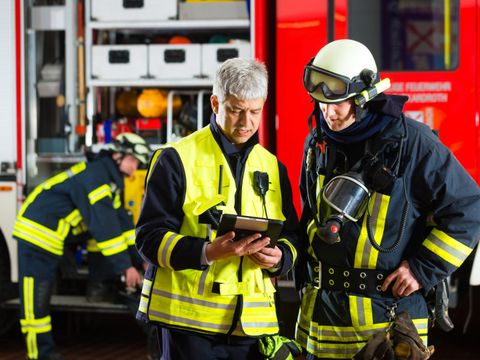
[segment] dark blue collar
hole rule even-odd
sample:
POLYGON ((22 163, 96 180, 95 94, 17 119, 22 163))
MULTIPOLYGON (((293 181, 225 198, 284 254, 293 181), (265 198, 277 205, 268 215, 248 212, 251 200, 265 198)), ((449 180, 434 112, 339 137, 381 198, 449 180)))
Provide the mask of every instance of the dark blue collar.
POLYGON ((229 139, 224 135, 217 125, 216 120, 215 114, 212 114, 210 121, 210 126, 213 134, 217 142, 221 147, 223 151, 227 156, 232 155, 238 153, 243 153, 246 149, 251 148, 255 145, 259 143, 258 132, 257 132, 240 148, 235 145, 236 144, 231 143, 229 139))
POLYGON ((339 131, 334 131, 329 128, 323 116, 320 122, 321 128, 326 137, 336 142, 346 144, 363 142, 372 136, 384 129, 391 119, 389 116, 379 116, 373 113, 368 113, 361 121, 355 122, 347 128, 339 131))

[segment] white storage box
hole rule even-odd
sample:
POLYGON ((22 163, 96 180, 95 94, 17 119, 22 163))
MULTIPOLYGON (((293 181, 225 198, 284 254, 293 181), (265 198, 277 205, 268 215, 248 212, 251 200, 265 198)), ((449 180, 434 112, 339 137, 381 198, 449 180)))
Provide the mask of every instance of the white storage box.
POLYGON ((31 14, 31 23, 32 29, 39 30, 65 30, 65 6, 33 6, 31 14))
POLYGON ((250 43, 241 43, 237 44, 202 44, 202 75, 210 78, 214 78, 217 68, 226 60, 230 58, 238 57, 242 57, 247 58, 251 57, 251 47, 250 43))
POLYGON ((177 0, 91 0, 91 17, 93 21, 127 21, 131 22, 140 21, 144 22, 153 21, 162 21, 177 18, 177 0))
POLYGON ((94 45, 92 48, 92 77, 99 79, 119 80, 134 79, 139 79, 147 76, 147 45, 94 45))
POLYGON ((240 19, 244 20, 248 19, 247 6, 246 1, 223 1, 205 2, 202 1, 198 2, 179 2, 179 20, 203 20, 214 19, 218 20, 233 19, 239 20, 240 19))
POLYGON ((149 52, 149 75, 159 79, 191 79, 200 77, 201 71, 201 44, 180 44, 176 45, 170 44, 161 45, 150 45, 149 52))

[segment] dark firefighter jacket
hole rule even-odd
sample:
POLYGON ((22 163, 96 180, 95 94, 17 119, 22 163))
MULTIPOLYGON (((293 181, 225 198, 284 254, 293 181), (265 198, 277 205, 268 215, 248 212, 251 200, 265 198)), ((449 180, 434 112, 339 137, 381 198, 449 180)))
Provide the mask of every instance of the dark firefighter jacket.
POLYGON ((272 295, 273 287, 268 277, 285 273, 291 269, 296 258, 296 229, 298 220, 291 200, 291 190, 285 167, 272 155, 258 145, 258 138, 255 134, 240 152, 220 132, 213 117, 210 126, 196 132, 170 147, 163 150, 153 166, 149 175, 144 202, 137 226, 137 247, 142 255, 152 264, 146 274, 137 317, 172 327, 210 334, 223 334, 232 333, 239 336, 269 334, 278 331, 272 295), (260 197, 252 192, 250 177, 253 173, 252 166, 269 172, 272 187, 266 193, 268 215, 273 218, 280 215, 285 222, 278 244, 283 253, 281 265, 277 272, 262 271, 247 258, 231 258, 215 262, 209 266, 201 264, 202 247, 209 240, 207 227, 193 212, 192 204, 207 201, 216 194, 219 182, 226 199, 225 204, 238 215, 265 216, 260 213, 243 213, 241 209, 249 209, 261 203, 260 197), (243 333, 236 329, 237 322, 249 317, 251 322, 242 322, 242 326, 261 322, 268 317, 260 326, 243 328, 243 333), (249 202, 245 203, 245 194, 250 194, 249 202), (220 171, 225 174, 219 178, 219 167, 223 162, 220 171))
POLYGON ((62 256, 65 244, 78 242, 80 240, 95 239, 98 247, 109 263, 112 269, 118 273, 132 266, 130 255, 138 256, 134 247, 135 238, 133 221, 122 205, 121 194, 124 187, 124 180, 111 156, 104 155, 89 163, 81 162, 38 185, 29 195, 25 201, 17 217, 13 233, 16 238, 56 256, 62 256))
MULTIPOLYGON (((301 311, 297 325, 297 339, 307 351, 320 358, 350 358, 364 346, 369 336, 387 327, 390 308, 397 313, 408 311, 425 343, 427 339, 428 310, 423 294, 458 268, 474 248, 480 236, 480 192, 477 185, 451 153, 427 126, 407 118, 403 127, 401 109, 405 100, 400 101, 395 97, 381 96, 381 100, 394 105, 395 112, 381 106, 376 109, 376 116, 389 118, 387 126, 373 137, 369 145, 374 153, 382 147, 386 150, 380 153, 388 167, 396 161, 401 138, 405 137, 397 178, 392 185, 374 192, 370 199, 367 212, 358 222, 347 222, 341 229, 339 243, 328 245, 315 235, 316 226, 312 220, 312 214, 307 204, 305 166, 304 161, 300 188, 304 205, 300 228, 306 231, 302 238, 306 252, 299 255, 299 263, 309 263, 308 269, 299 267, 296 273, 298 285, 304 288, 301 311), (395 270, 405 258, 423 288, 407 297, 396 299, 389 292, 381 293, 380 286, 387 275, 395 270), (392 247, 399 238, 399 244, 389 252, 380 252, 374 248, 369 240, 367 225, 375 242, 385 249, 392 247)), ((326 140, 326 147, 317 146, 316 159, 318 177, 311 173, 310 183, 318 195, 333 173, 338 174, 350 169, 363 153, 366 144, 341 144, 326 140), (325 164, 325 154, 332 154, 336 151, 336 164, 325 164)))

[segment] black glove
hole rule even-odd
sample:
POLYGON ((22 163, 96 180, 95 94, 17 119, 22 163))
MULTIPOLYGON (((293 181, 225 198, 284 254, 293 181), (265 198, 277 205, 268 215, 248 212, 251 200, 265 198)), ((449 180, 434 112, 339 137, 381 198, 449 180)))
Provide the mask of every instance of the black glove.
POLYGON ((390 338, 390 332, 380 332, 375 334, 370 337, 367 343, 358 353, 354 355, 353 360, 394 360, 395 358, 393 350, 393 344, 390 338))
POLYGON ((434 351, 433 345, 426 347, 420 337, 415 326, 407 312, 403 312, 396 316, 392 330, 393 334, 393 339, 395 358, 399 360, 425 360, 430 358, 434 351))

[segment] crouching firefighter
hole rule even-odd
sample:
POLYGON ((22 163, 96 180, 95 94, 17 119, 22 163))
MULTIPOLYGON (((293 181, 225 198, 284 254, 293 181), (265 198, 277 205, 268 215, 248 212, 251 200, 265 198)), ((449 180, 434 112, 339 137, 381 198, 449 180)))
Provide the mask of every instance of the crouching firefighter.
POLYGON ((372 334, 388 329, 397 313, 408 313, 423 344, 427 345, 429 311, 425 295, 460 266, 476 245, 480 230, 480 221, 477 215, 480 208, 480 192, 478 186, 451 153, 428 127, 405 116, 402 110, 407 98, 382 93, 390 86, 389 79, 381 79, 374 59, 369 49, 357 41, 345 39, 331 42, 322 48, 305 67, 303 80, 305 88, 313 100, 314 108, 310 120, 311 133, 306 137, 300 185, 303 207, 301 222, 303 248, 296 270, 296 285, 303 293, 295 336, 307 354, 307 359, 328 358, 351 358, 365 345, 372 334), (429 214, 434 221, 426 221, 429 214))
POLYGON ((60 262, 68 246, 83 243, 94 238, 99 251, 104 257, 112 273, 125 275, 127 286, 138 287, 142 284, 142 276, 133 265, 138 256, 135 246, 135 233, 133 221, 122 205, 121 194, 124 187, 124 177, 129 176, 142 164, 147 164, 150 149, 144 139, 134 133, 122 133, 117 136, 107 149, 102 150, 93 161, 77 163, 67 170, 59 173, 36 187, 27 197, 17 216, 13 234, 18 241, 21 329, 25 337, 28 359, 53 360, 60 360, 64 357, 57 352, 53 338, 50 311, 50 301, 60 262))

